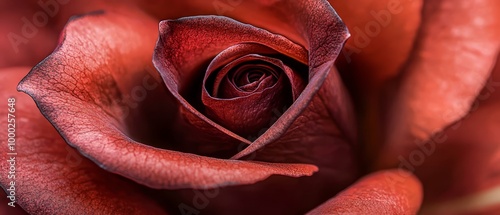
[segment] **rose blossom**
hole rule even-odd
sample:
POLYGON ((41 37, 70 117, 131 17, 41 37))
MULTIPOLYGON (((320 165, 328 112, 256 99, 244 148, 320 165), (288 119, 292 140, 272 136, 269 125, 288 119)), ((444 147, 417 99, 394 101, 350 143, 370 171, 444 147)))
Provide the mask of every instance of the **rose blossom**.
MULTIPOLYGON (((40 110, 64 138, 55 131, 26 96, 12 92, 16 84, 26 73, 26 68, 8 69, 1 74, 13 83, 1 86, 2 98, 17 97, 18 121, 17 156, 17 202, 29 213, 148 213, 254 213, 302 214, 322 204, 310 213, 410 214, 416 212, 421 201, 420 184, 408 172, 384 171, 366 176, 345 190, 359 175, 356 151, 364 150, 364 170, 400 167, 416 172, 424 186, 424 213, 450 213, 484 210, 493 213, 495 202, 489 195, 495 195, 498 148, 490 142, 496 139, 495 132, 477 132, 477 127, 497 129, 494 112, 495 103, 496 71, 489 75, 498 51, 498 26, 493 1, 461 2, 452 4, 444 0, 426 4, 388 1, 372 5, 374 13, 357 12, 362 10, 340 2, 332 2, 353 34, 340 56, 339 66, 344 82, 332 65, 348 33, 329 5, 321 1, 275 2, 266 1, 218 4, 214 11, 236 19, 206 16, 160 21, 158 38, 158 20, 125 5, 75 18, 65 27, 56 50, 32 70, 18 87, 34 98, 40 110), (382 16, 380 35, 370 34, 369 45, 357 43, 372 30, 363 27, 382 16), (352 110, 344 83, 351 90, 361 124, 358 143, 352 110), (373 77, 373 84, 363 84, 360 74, 373 77), (396 35, 403 35, 393 46, 383 46, 396 35), (482 198, 482 204, 460 204, 482 198), (248 12, 257 8, 262 16, 256 17, 248 12), (415 19, 421 7, 425 18, 415 19), (382 112, 375 125, 370 119, 382 112), (466 70, 456 76, 454 72, 465 66, 466 70), (392 24, 384 27, 383 16, 392 24), (231 6, 249 11, 240 13, 231 6), (399 73, 394 81, 384 82, 399 73), (382 109, 364 110, 364 106, 382 109), (366 73, 366 67, 377 73, 366 73), (390 53, 373 56, 382 51, 390 53), (326 202, 342 189, 341 193, 326 202)), ((182 15, 211 14, 212 3, 192 1, 192 10, 182 15)), ((139 6, 156 17, 167 18, 156 8, 139 6)), ((1 178, 4 189, 9 187, 4 173, 1 178)))

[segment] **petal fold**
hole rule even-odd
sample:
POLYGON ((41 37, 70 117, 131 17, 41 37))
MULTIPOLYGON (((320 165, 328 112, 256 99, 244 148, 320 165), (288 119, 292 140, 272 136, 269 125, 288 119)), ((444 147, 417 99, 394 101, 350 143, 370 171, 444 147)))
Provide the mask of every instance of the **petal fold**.
POLYGON ((417 178, 409 173, 402 170, 388 170, 371 174, 362 178, 357 182, 328 201, 317 208, 307 213, 308 215, 335 214, 416 214, 422 201, 422 190, 421 185, 417 178))
MULTIPOLYGON (((40 113, 31 98, 25 94, 16 92, 16 84, 30 68, 9 68, 0 71, 0 78, 6 82, 0 86, 0 99, 5 102, 9 98, 15 98, 15 111, 11 119, 15 119, 15 144, 12 152, 5 141, 8 135, 6 129, 1 129, 0 134, 4 147, 0 147, 0 152, 4 161, 0 163, 1 172, 0 184, 8 194, 15 193, 16 207, 21 207, 30 214, 93 214, 97 211, 104 214, 166 214, 164 210, 152 199, 145 194, 144 188, 124 178, 105 171, 89 160, 78 154, 73 148, 69 147, 53 127, 40 113), (13 167, 15 173, 10 173, 13 167), (6 162, 11 159, 15 162, 6 162)), ((8 124, 7 117, 1 117, 0 122, 3 126, 8 124)), ((0 112, 2 116, 7 116, 7 108, 3 108, 0 112)))
MULTIPOLYGON (((500 43, 500 21, 500 16, 497 10, 500 6, 498 1, 490 0, 469 1, 439 0, 437 1, 425 1, 423 11, 422 23, 414 49, 408 62, 399 80, 397 93, 389 110, 386 131, 387 142, 386 149, 391 153, 396 154, 413 144, 414 140, 426 140, 433 134, 440 131, 466 115, 474 101, 485 84, 495 63, 500 43)), ((387 158, 394 156, 382 156, 387 158)))
MULTIPOLYGON (((155 188, 177 189, 182 188, 203 188, 254 183, 275 174, 297 177, 311 175, 317 170, 316 166, 301 164, 276 164, 257 162, 233 161, 222 160, 157 148, 146 145, 150 140, 145 137, 134 136, 134 132, 148 133, 147 111, 141 108, 149 108, 157 113, 171 117, 177 113, 172 109, 161 109, 162 104, 169 101, 163 87, 154 82, 158 77, 157 71, 152 71, 151 58, 156 37, 157 22, 142 14, 129 9, 118 11, 102 11, 75 18, 67 25, 62 37, 63 41, 53 53, 34 68, 19 84, 18 89, 30 95, 35 101, 42 112, 53 124, 70 145, 108 171, 119 174, 142 184, 155 188), (124 100, 129 97, 135 99, 136 107, 124 100), (147 105, 148 100, 155 106, 141 107, 136 104, 147 105), (141 142, 135 140, 146 140, 141 142)), ((169 146, 169 140, 175 139, 172 134, 159 142, 169 146)), ((168 126, 162 127, 153 126, 157 129, 168 130, 168 126)))

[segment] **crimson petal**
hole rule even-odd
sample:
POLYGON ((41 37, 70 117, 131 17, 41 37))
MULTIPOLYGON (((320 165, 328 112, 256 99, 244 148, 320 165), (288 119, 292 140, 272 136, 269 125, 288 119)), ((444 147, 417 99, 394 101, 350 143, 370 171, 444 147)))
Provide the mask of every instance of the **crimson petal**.
POLYGON ((500 135, 498 131, 500 127, 500 93, 497 89, 500 85, 500 54, 497 59, 497 63, 492 75, 472 106, 471 111, 463 118, 435 135, 428 141, 418 143, 416 147, 399 158, 400 166, 414 171, 424 184, 425 203, 424 207, 426 214, 447 214, 474 213, 493 208, 500 209, 500 135))
POLYGON ((476 97, 483 87, 495 62, 500 43, 500 26, 498 21, 500 17, 497 11, 500 5, 498 1, 490 0, 482 0, 473 2, 465 0, 456 1, 452 0, 441 0, 437 1, 425 1, 423 12, 424 15, 415 48, 398 82, 399 88, 390 109, 392 113, 388 118, 388 125, 385 131, 387 137, 386 152, 382 157, 394 161, 395 155, 404 154, 405 148, 411 147, 415 140, 419 141, 426 140, 434 133, 438 132, 466 115, 476 97))
MULTIPOLYGON (((290 86, 301 85, 302 82, 292 84, 290 79, 285 78, 283 73, 289 74, 293 77, 293 71, 279 60, 255 54, 249 54, 235 60, 223 67, 217 74, 214 86, 214 96, 210 95, 206 90, 202 90, 202 101, 204 105, 207 116, 223 125, 232 131, 244 136, 256 135, 259 130, 267 126, 272 118, 274 114, 271 110, 276 109, 281 109, 285 106, 289 106, 293 102, 292 95, 290 95, 290 86), (241 87, 237 87, 235 81, 231 81, 231 75, 229 72, 235 73, 239 71, 232 71, 232 69, 243 62, 249 61, 253 62, 247 66, 255 66, 256 59, 272 65, 277 69, 282 71, 274 71, 278 77, 274 77, 276 80, 272 81, 273 75, 270 75, 266 78, 262 77, 262 81, 258 81, 245 85, 241 87), (250 92, 244 91, 245 87, 252 87, 251 84, 256 84, 250 92), (220 94, 216 89, 220 89, 220 94)), ((207 77, 211 74, 207 73, 205 76, 204 83, 207 81, 207 77)))
MULTIPOLYGON (((252 43, 266 46, 270 49, 303 63, 307 63, 307 53, 305 49, 283 37, 255 27, 237 22, 226 17, 208 16, 199 16, 173 20, 161 21, 160 26, 160 35, 154 57, 154 63, 160 72, 170 93, 179 101, 183 120, 175 129, 180 133, 196 133, 200 135, 196 138, 182 140, 182 144, 188 149, 199 148, 200 142, 206 147, 219 149, 226 147, 236 149, 250 144, 251 142, 209 119, 196 108, 197 97, 202 91, 203 67, 207 66, 212 58, 227 49, 235 45, 252 43)), ((204 151, 197 150, 196 154, 204 154, 204 151)), ((225 156, 234 155, 235 151, 225 156)))
MULTIPOLYGON (((244 157, 269 144, 279 139, 287 130, 294 130, 302 126, 296 125, 304 123, 299 120, 295 121, 299 116, 306 117, 314 114, 310 111, 312 106, 318 106, 322 103, 330 103, 326 105, 327 111, 337 112, 329 116, 338 123, 339 128, 343 134, 351 143, 355 142, 355 132, 353 128, 352 114, 349 106, 350 102, 349 98, 344 91, 342 82, 336 74, 329 73, 338 73, 332 69, 333 64, 349 34, 345 26, 330 5, 324 1, 284 1, 272 5, 281 10, 277 13, 283 14, 288 23, 293 23, 292 26, 302 32, 301 36, 302 40, 307 42, 303 45, 308 49, 308 57, 309 77, 308 84, 302 93, 289 109, 277 120, 270 129, 256 140, 248 147, 231 158, 236 159, 244 157), (318 100, 318 95, 325 91, 320 89, 328 78, 339 91, 332 95, 331 100, 327 102, 318 100), (296 12, 293 14, 285 12, 285 10, 296 12), (330 109, 331 105, 335 107, 330 109)), ((327 91, 335 89, 335 88, 326 90, 327 91)))
POLYGON ((196 95, 201 94, 205 69, 214 63, 218 69, 234 60, 229 57, 219 57, 226 52, 238 57, 251 53, 239 54, 245 50, 227 51, 231 49, 238 49, 245 45, 254 44, 265 46, 267 50, 250 47, 263 56, 270 51, 278 52, 308 66, 309 77, 304 78, 308 85, 291 108, 274 112, 281 118, 263 134, 242 153, 232 158, 250 159, 279 163, 313 163, 321 169, 314 176, 300 179, 279 178, 272 186, 268 184, 272 179, 253 185, 251 189, 266 192, 266 199, 278 198, 280 202, 268 203, 256 194, 237 195, 245 192, 245 188, 223 189, 219 197, 212 199, 206 211, 224 214, 216 208, 226 205, 228 199, 235 203, 225 207, 223 211, 237 210, 241 213, 250 214, 256 211, 242 201, 238 202, 233 198, 261 201, 260 205, 273 211, 285 211, 304 212, 331 196, 352 182, 358 175, 355 144, 356 140, 355 123, 349 99, 333 63, 348 34, 345 28, 331 7, 324 1, 256 1, 255 5, 260 6, 263 11, 271 11, 301 36, 297 41, 308 41, 299 45, 279 35, 223 17, 209 16, 199 16, 161 22, 161 32, 154 58, 154 62, 170 92, 179 101, 181 112, 188 123, 180 125, 179 133, 187 129, 198 136, 210 133, 204 138, 193 137, 189 148, 207 144, 211 140, 229 145, 233 142, 243 142, 243 147, 250 143, 241 141, 242 137, 217 124, 203 115, 196 95), (307 193, 311 198, 298 201, 296 193, 307 193), (219 133, 214 135, 217 129, 233 139, 227 138, 223 142, 219 133), (292 188, 291 192, 277 191, 292 188), (224 62, 213 63, 220 59, 224 62), (323 187, 324 183, 332 186, 323 187), (313 187, 318 189, 307 189, 313 187))
MULTIPOLYGON (((154 60, 155 65, 160 71, 169 90, 182 104, 187 119, 191 120, 190 124, 198 126, 203 123, 202 131, 212 130, 218 130, 243 142, 239 136, 208 119, 192 106, 193 101, 187 101, 192 95, 188 96, 186 90, 191 88, 185 83, 191 83, 207 63, 219 53, 232 46, 239 43, 257 43, 262 44, 298 61, 309 64, 309 84, 289 110, 278 119, 276 123, 248 147, 233 157, 233 159, 244 157, 281 137, 292 124, 304 111, 309 105, 313 97, 318 91, 330 72, 334 61, 348 35, 346 28, 328 3, 321 1, 307 1, 291 2, 276 2, 272 7, 276 9, 278 14, 283 14, 284 7, 298 12, 296 16, 286 15, 287 19, 298 29, 303 30, 305 34, 303 39, 309 41, 305 45, 309 49, 308 60, 304 49, 287 39, 260 29, 225 18, 213 16, 201 16, 161 22, 161 35, 157 45, 154 60), (305 11, 298 8, 309 8, 305 11)), ((333 118, 339 122, 341 128, 354 143, 354 136, 352 116, 346 106, 349 100, 344 93, 335 93, 331 100, 334 111, 333 118)), ((338 86, 343 92, 342 84, 337 75, 332 75, 332 84, 338 86)))
MULTIPOLYGON (((15 120, 15 145, 14 151, 10 151, 7 145, 7 129, 0 130, 0 136, 5 147, 0 147, 0 152, 6 161, 14 157, 15 163, 15 178, 9 178, 11 166, 10 162, 0 162, 1 171, 0 184, 8 194, 14 189, 16 201, 26 211, 31 214, 93 214, 97 211, 106 214, 116 213, 139 214, 147 213, 158 214, 165 214, 162 208, 152 199, 145 194, 142 187, 130 181, 101 169, 89 160, 81 156, 73 149, 69 147, 49 122, 40 114, 32 100, 25 94, 16 92, 16 84, 30 68, 11 68, 0 71, 0 78, 6 82, 0 86, 0 99, 5 102, 9 98, 15 98, 15 112, 11 118, 15 120), (11 187, 11 181, 15 182, 15 186, 11 187), (13 152, 18 154, 7 154, 13 152)), ((3 108, 0 112, 4 116, 0 121, 1 125, 7 125, 7 108, 3 108)))
MULTIPOLYGON (((278 55, 278 52, 270 48, 260 44, 256 43, 239 43, 228 48, 218 54, 214 58, 210 63, 206 70, 204 80, 218 68, 223 67, 233 61, 239 56, 249 55, 253 54, 258 53, 265 56, 274 55, 278 55)), ((274 62, 278 66, 282 67, 292 86, 292 92, 293 100, 296 100, 300 94, 303 90, 306 84, 300 75, 292 71, 292 69, 285 65, 278 59, 271 60, 273 58, 267 58, 274 62)), ((205 91, 205 81, 203 86, 205 91)), ((300 63, 306 63, 305 61, 300 63)))
POLYGON ((56 47, 59 34, 67 21, 71 16, 101 9, 120 7, 124 2, 117 3, 117 1, 80 0, 62 1, 39 1, 21 2, 2 0, 0 3, 0 30, 5 37, 0 43, 0 48, 2 51, 0 54, 0 67, 21 66, 33 66, 49 54, 56 47))
MULTIPOLYGON (((29 94, 34 99, 44 115, 50 120, 68 142, 86 156, 90 158, 106 170, 119 174, 151 187, 172 189, 179 188, 205 188, 230 185, 254 183, 275 174, 297 177, 311 174, 318 169, 311 165, 289 164, 273 164, 258 162, 228 161, 150 147, 133 140, 129 134, 138 129, 137 125, 145 125, 140 121, 144 115, 135 116, 136 112, 131 111, 127 114, 123 112, 125 92, 130 92, 138 87, 145 87, 148 95, 155 96, 164 89, 142 80, 154 79, 157 73, 147 74, 152 65, 150 59, 157 33, 157 26, 155 21, 138 12, 121 10, 114 12, 99 12, 74 19, 66 26, 63 36, 63 41, 55 51, 28 74, 19 85, 18 89, 29 94), (126 123, 127 116, 139 121, 132 126, 126 123)), ((161 100, 154 96, 155 101, 161 100)))
POLYGON ((308 215, 333 214, 416 214, 422 201, 422 188, 420 183, 416 177, 402 170, 385 170, 387 171, 376 172, 364 177, 357 182, 322 205, 308 213, 308 215))
MULTIPOLYGON (((406 0, 402 1, 388 0, 380 0, 376 1, 368 0, 359 0, 354 4, 349 1, 340 1, 330 0, 331 5, 336 9, 351 32, 352 36, 347 42, 339 57, 340 71, 342 72, 346 69, 344 74, 348 79, 347 83, 359 97, 370 100, 377 95, 387 80, 394 77, 400 72, 401 68, 407 60, 410 54, 420 23, 423 0, 406 0)), ((366 105, 367 109, 374 109, 375 105, 366 105)))

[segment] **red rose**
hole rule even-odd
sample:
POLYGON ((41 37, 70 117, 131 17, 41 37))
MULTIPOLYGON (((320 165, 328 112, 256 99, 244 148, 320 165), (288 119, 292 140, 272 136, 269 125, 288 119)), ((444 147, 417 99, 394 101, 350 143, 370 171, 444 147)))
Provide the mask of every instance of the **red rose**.
MULTIPOLYGON (((111 2, 92 6, 65 7, 61 2, 37 2, 52 24, 54 16, 65 21, 70 14, 103 9, 71 19, 64 28, 55 51, 34 67, 17 88, 30 95, 38 107, 26 95, 15 92, 16 85, 30 68, 5 68, 0 75, 8 82, 0 87, 0 96, 7 104, 1 124, 16 128, 0 131, 6 161, 1 164, 0 183, 8 195, 2 208, 12 214, 11 205, 33 214, 73 213, 134 214, 304 214, 346 213, 367 214, 415 214, 418 210, 427 214, 483 211, 493 213, 498 202, 492 198, 497 192, 498 150, 494 129, 499 127, 495 112, 496 71, 487 82, 499 48, 499 23, 496 18, 497 3, 485 0, 472 3, 443 0, 431 2, 389 0, 371 4, 369 10, 346 3, 332 2, 352 34, 343 50, 342 46, 349 35, 344 24, 326 1, 180 1, 179 3, 160 1, 120 3, 111 2), (385 170, 359 178, 363 173, 395 167, 403 168, 415 173, 423 183, 424 204, 421 210, 422 190, 419 180, 404 171, 385 170), (227 16, 192 16, 201 14, 214 14, 227 16), (468 68, 457 76, 457 69, 468 68), (477 128, 487 128, 486 132, 479 132, 477 128), (340 56, 337 67, 332 64, 340 56)), ((2 65, 30 65, 52 46, 31 45, 39 54, 23 58, 26 46, 9 39, 10 46, 23 54, 7 58, 2 65)), ((55 41, 55 36, 37 37, 57 33, 61 25, 55 24, 54 30, 36 26, 37 38, 28 41, 55 41)))

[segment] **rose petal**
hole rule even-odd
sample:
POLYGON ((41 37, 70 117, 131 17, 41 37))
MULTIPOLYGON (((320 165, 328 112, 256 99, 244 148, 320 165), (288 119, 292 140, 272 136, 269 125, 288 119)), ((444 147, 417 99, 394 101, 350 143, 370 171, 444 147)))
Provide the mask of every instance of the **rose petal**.
MULTIPOLYGON (((308 84, 300 96, 283 116, 278 119, 272 127, 256 140, 248 147, 231 158, 236 159, 246 156, 267 145, 277 140, 287 129, 294 130, 303 126, 301 120, 294 121, 309 108, 317 110, 314 106, 321 105, 313 103, 330 103, 324 106, 332 114, 328 117, 333 119, 338 124, 339 128, 349 141, 355 142, 355 136, 353 116, 350 109, 344 109, 350 107, 350 100, 345 92, 342 84, 337 75, 331 75, 331 84, 337 86, 325 91, 336 89, 335 94, 329 94, 333 97, 328 98, 328 102, 313 99, 324 83, 332 69, 333 63, 337 57, 345 41, 349 36, 348 31, 336 13, 326 1, 281 1, 270 4, 276 7, 279 13, 284 14, 284 19, 293 25, 294 29, 298 29, 301 33, 302 40, 307 42, 303 45, 308 49, 309 63, 309 77, 308 84), (293 15, 290 11, 294 11, 293 15)), ((332 143, 337 141, 324 141, 332 143)), ((313 116, 314 113, 307 113, 313 116)))
POLYGON ((330 0, 331 5, 336 9, 352 35, 344 47, 336 63, 346 86, 352 97, 358 114, 359 130, 365 131, 359 138, 360 145, 362 145, 363 156, 365 160, 375 160, 382 143, 380 134, 382 129, 380 115, 384 110, 380 100, 382 92, 386 90, 386 83, 391 79, 397 76, 410 54, 420 23, 423 0, 358 0, 354 3, 350 1, 338 1, 330 0))
POLYGON ((273 127, 278 126, 285 127, 283 117, 288 117, 287 113, 296 111, 300 111, 291 107, 287 110, 285 109, 272 111, 278 116, 282 114, 280 118, 275 122, 270 129, 251 144, 262 143, 267 145, 247 155, 244 159, 283 163, 294 162, 312 163, 316 165, 320 168, 320 172, 315 176, 329 178, 330 182, 336 182, 340 185, 353 181, 359 175, 358 156, 359 147, 350 137, 355 134, 355 130, 345 130, 339 125, 352 125, 355 121, 350 104, 349 98, 344 88, 339 82, 340 79, 336 70, 332 68, 316 95, 311 98, 311 102, 295 121, 293 121, 287 130, 279 130, 273 127), (339 123, 333 120, 339 114, 344 114, 346 121, 339 123), (267 133, 271 130, 277 133, 267 133))
MULTIPOLYGON (((234 132, 243 136, 257 135, 260 130, 268 125, 274 114, 271 110, 276 109, 281 109, 286 106, 288 106, 293 102, 291 86, 296 83, 291 83, 292 80, 285 78, 284 75, 294 77, 293 72, 289 67, 283 64, 280 60, 264 56, 253 54, 249 54, 235 60, 223 67, 218 73, 214 84, 214 88, 221 88, 221 94, 217 96, 215 95, 211 96, 206 90, 202 90, 202 101, 204 105, 205 111, 208 117, 234 132), (246 92, 239 90, 231 83, 226 83, 222 87, 218 86, 218 78, 223 77, 226 82, 229 82, 228 73, 231 69, 245 61, 254 61, 260 60, 276 67, 277 72, 285 73, 280 75, 274 83, 270 81, 271 76, 267 79, 265 79, 251 92, 246 92), (222 97, 225 95, 234 95, 231 97, 222 97), (268 80, 269 84, 266 85, 266 80, 268 80), (231 90, 230 86, 234 87, 231 90)), ((209 75, 207 71, 203 82, 206 82, 209 75)), ((296 88, 303 86, 302 82, 298 82, 296 88)))
MULTIPOLYGON (((368 0, 359 0, 355 3, 348 1, 339 1, 329 0, 349 29, 352 36, 347 42, 339 57, 339 70, 347 79, 346 85, 358 96, 368 100, 375 96, 386 81, 399 73, 401 68, 409 56, 420 23, 423 0, 380 0, 376 1, 368 0)), ((376 105, 367 105, 372 110, 376 105)))
MULTIPOLYGON (((121 110, 124 106, 122 98, 128 92, 142 86, 147 95, 155 96, 164 89, 160 87, 150 89, 151 84, 144 85, 144 77, 152 77, 146 71, 151 63, 149 59, 153 50, 156 28, 154 21, 133 11, 122 11, 120 12, 99 12, 75 19, 66 26, 62 44, 46 59, 34 68, 20 84, 19 89, 33 97, 43 113, 54 125, 71 145, 109 171, 119 174, 151 187, 158 188, 202 188, 253 183, 275 174, 285 175, 295 177, 310 175, 318 169, 314 166, 298 164, 273 164, 258 162, 227 161, 150 147, 135 141, 126 135, 138 125, 145 125, 144 118, 146 113, 138 111, 143 115, 134 116, 137 112, 130 111, 131 120, 136 120, 132 125, 126 123, 127 115, 121 110)), ((169 100, 165 93, 162 97, 153 97, 158 106, 162 105, 162 99, 169 100)), ((166 109, 163 114, 174 114, 177 112, 166 109)))
MULTIPOLYGON (((252 185, 228 187, 208 191, 190 190, 184 191, 185 197, 175 200, 182 204, 186 204, 203 213, 212 214, 258 214, 264 211, 269 214, 302 214, 322 203, 354 182, 359 176, 359 167, 357 161, 358 148, 346 140, 342 133, 331 119, 332 115, 341 112, 340 108, 349 108, 348 101, 332 100, 334 98, 345 98, 343 86, 337 84, 339 79, 337 71, 332 70, 309 106, 284 135, 275 142, 253 153, 243 159, 283 163, 291 163, 295 162, 316 164, 320 170, 311 177, 292 178, 276 176, 252 185), (206 195, 205 201, 203 197, 206 192, 211 193, 206 195), (215 191, 219 195, 212 196, 215 191), (342 107, 337 104, 344 104, 342 107)), ((287 110, 274 110, 273 112, 278 116, 287 110)))
POLYGON ((363 178, 333 198, 317 208, 307 213, 308 215, 321 214, 416 214, 422 201, 422 190, 421 185, 417 178, 410 174, 401 170, 393 170, 374 173, 363 178))
POLYGON ((160 35, 154 57, 154 63, 160 72, 169 91, 179 102, 182 116, 182 120, 175 129, 182 134, 197 133, 198 137, 189 139, 185 139, 181 141, 185 151, 200 154, 214 156, 214 154, 209 153, 211 149, 216 152, 228 147, 228 152, 218 156, 226 158, 235 154, 238 148, 251 144, 248 140, 223 127, 209 119, 194 107, 201 101, 200 97, 202 90, 202 82, 204 74, 203 67, 209 64, 211 59, 226 49, 237 44, 256 43, 264 45, 280 53, 303 63, 307 62, 307 53, 303 48, 281 36, 272 34, 264 30, 232 20, 226 17, 206 16, 199 16, 160 22, 160 35), (200 141, 204 147, 200 149, 200 141))
POLYGON ((500 128, 500 93, 498 88, 500 84, 500 57, 499 55, 493 74, 472 106, 471 111, 463 118, 447 128, 443 131, 431 136, 431 140, 424 142, 417 142, 415 147, 407 149, 405 153, 398 157, 400 161, 400 167, 412 170, 424 182, 425 200, 429 213, 438 213, 444 211, 443 213, 467 213, 500 206, 499 195, 500 191, 500 136, 498 132, 500 128))
MULTIPOLYGON (((206 95, 218 99, 230 99, 247 96, 253 94, 257 89, 261 89, 256 92, 261 92, 265 89, 268 89, 276 86, 275 84, 280 76, 279 74, 274 74, 262 75, 257 81, 253 82, 250 81, 248 75, 242 78, 242 74, 237 71, 231 72, 231 70, 237 68, 243 64, 250 62, 252 64, 255 62, 262 66, 266 66, 267 69, 271 70, 275 68, 282 70, 280 71, 286 70, 284 64, 279 60, 257 54, 249 54, 241 57, 224 66, 216 75, 213 88, 213 93, 206 95), (256 83, 256 86, 251 84, 256 83)), ((242 65, 244 66, 251 67, 252 65, 242 65)), ((208 74, 204 76, 208 78, 208 74)), ((206 78, 203 82, 207 82, 206 78)), ((205 94, 205 91, 201 92, 205 94)))
MULTIPOLYGON (((225 129, 200 113, 193 105, 199 99, 192 95, 197 95, 201 90, 195 80, 202 80, 203 68, 220 52, 238 43, 259 43, 304 63, 309 63, 309 84, 289 110, 275 110, 284 114, 263 134, 244 150, 231 158, 236 159, 247 156, 262 161, 298 163, 319 163, 328 169, 324 171, 328 176, 337 178, 340 185, 353 180, 357 173, 356 160, 354 119, 349 98, 336 71, 332 70, 333 62, 348 34, 345 28, 331 7, 324 1, 306 1, 302 2, 289 1, 285 7, 284 2, 276 2, 275 8, 285 8, 296 11, 298 15, 285 17, 299 29, 304 29, 304 37, 311 41, 306 46, 310 48, 309 61, 304 60, 304 50, 285 38, 268 32, 224 17, 210 16, 199 16, 170 21, 163 21, 160 28, 161 34, 154 57, 154 62, 171 93, 179 100, 188 123, 180 130, 197 128, 194 133, 201 134, 217 129, 236 139, 236 134, 225 129), (257 157, 249 155, 259 149, 263 149, 257 157), (302 8, 309 8, 305 12, 302 8)), ((221 136, 213 135, 206 139, 217 139, 221 136)), ((194 148, 200 142, 193 142, 190 148, 194 148)), ((231 140, 226 140, 225 144, 230 146, 231 140)), ((233 143, 244 142, 239 139, 233 143)))
MULTIPOLYGON (((289 1, 263 0, 246 1, 242 0, 218 0, 212 1, 200 0, 176 1, 174 5, 170 0, 151 0, 143 1, 133 0, 138 5, 149 13, 162 20, 192 16, 205 15, 216 15, 229 17, 254 26, 274 32, 277 34, 285 36, 293 41, 303 45, 306 43, 302 37, 302 29, 295 29, 295 22, 288 22, 291 21, 282 18, 296 13, 283 9, 288 8, 289 1), (259 12, 258 16, 255 15, 255 11, 259 12)), ((308 0, 299 4, 309 5, 316 2, 308 0)), ((292 8, 294 10, 300 8, 292 8)))
MULTIPOLYGON (((200 124, 205 120, 212 126, 220 130, 222 129, 202 115, 185 100, 181 95, 184 89, 188 87, 185 83, 191 83, 195 78, 193 72, 198 72, 206 62, 217 54, 235 43, 256 42, 263 44, 276 50, 301 62, 305 62, 303 50, 285 39, 262 30, 238 23, 229 19, 206 16, 163 22, 162 35, 158 43, 158 48, 155 54, 155 65, 160 71, 169 89, 176 98, 180 100, 184 107, 195 116, 191 124, 200 124), (193 44, 203 44, 197 47, 193 44)), ((323 1, 283 1, 270 3, 277 14, 283 14, 284 10, 298 12, 293 15, 288 14, 283 17, 297 29, 301 29, 305 34, 303 40, 310 40, 305 46, 310 49, 309 58, 309 86, 290 109, 294 110, 286 113, 264 134, 243 151, 232 158, 239 158, 245 156, 277 139, 303 111, 308 105, 314 95, 319 89, 328 74, 336 57, 340 51, 341 46, 348 35, 346 29, 329 4, 323 1)), ((341 122, 349 121, 349 114, 344 113, 335 114, 334 118, 341 122)), ((352 122, 341 123, 342 130, 349 130, 348 135, 352 134, 352 122)), ((235 137, 234 133, 225 131, 231 136, 235 137)), ((338 100, 347 101, 344 97, 338 100)), ((341 93, 336 97, 341 97, 341 93)))
MULTIPOLYGON (((204 79, 206 80, 210 74, 211 74, 218 68, 223 67, 231 62, 235 61, 239 56, 243 56, 258 53, 265 56, 274 56, 279 55, 279 53, 266 46, 255 43, 240 43, 226 49, 215 56, 210 63, 207 68, 206 73, 204 79)), ((285 65, 282 66, 285 67, 284 71, 288 78, 291 83, 293 100, 296 100, 305 87, 306 83, 301 76, 304 68, 300 68, 302 64, 297 65, 293 64, 294 68, 297 73, 293 72, 291 68, 286 69, 285 65)), ((282 64, 284 63, 276 63, 278 64, 282 64)))
MULTIPOLYGON (((181 198, 180 202, 186 204, 192 201, 197 210, 209 213, 226 214, 254 214, 264 210, 270 213, 303 213, 338 192, 358 177, 356 150, 353 145, 355 138, 354 119, 349 99, 336 70, 331 67, 337 53, 346 36, 345 28, 334 25, 339 24, 334 12, 325 2, 317 1, 268 1, 268 5, 262 6, 261 10, 273 10, 275 14, 300 31, 300 35, 308 34, 313 42, 303 45, 313 47, 309 57, 314 63, 309 67, 313 68, 308 94, 299 96, 300 103, 295 107, 293 114, 282 115, 286 110, 273 110, 277 116, 282 116, 283 124, 279 128, 271 120, 267 136, 270 144, 251 154, 243 159, 287 163, 301 162, 318 164, 320 171, 313 176, 295 179, 289 178, 272 178, 254 185, 216 189, 221 193, 214 198, 210 198, 206 207, 193 202, 200 198, 196 189, 194 197, 181 198), (259 209, 246 202, 257 202, 259 209), (305 27, 312 27, 314 31, 303 31, 305 27), (342 31, 336 32, 335 27, 339 27, 342 31), (297 15, 290 18, 288 13, 297 15)), ((202 82, 202 77, 193 78, 193 76, 202 76, 206 65, 220 52, 242 44, 258 42, 269 47, 302 63, 310 63, 310 60, 303 60, 292 53, 283 53, 276 44, 283 44, 291 48, 290 43, 273 34, 223 18, 207 16, 170 21, 164 21, 165 27, 156 51, 155 64, 162 73, 164 80, 172 92, 183 104, 187 114, 195 115, 200 112, 191 105, 199 98, 192 98, 201 91, 197 83, 190 85, 185 83, 202 82), (267 42, 272 39, 281 39, 277 42, 267 42)), ((200 127, 204 120, 203 116, 188 118, 193 120, 192 127, 200 127)), ((193 194, 192 189, 184 192, 193 194)), ((204 132, 199 130, 196 134, 204 132)))
POLYGON ((77 14, 86 13, 95 10, 120 6, 116 2, 108 1, 86 1, 78 0, 64 1, 50 0, 21 2, 13 1, 6 1, 2 0, 0 3, 0 34, 4 36, 0 43, 0 48, 2 51, 0 54, 0 67, 19 66, 33 66, 49 54, 56 47, 59 34, 70 17, 77 14))
MULTIPOLYGON (((144 213, 161 214, 166 214, 154 201, 148 197, 140 187, 128 180, 106 172, 90 161, 82 157, 73 149, 68 146, 53 127, 38 111, 35 105, 30 98, 24 94, 16 92, 16 84, 30 68, 13 68, 0 71, 0 78, 5 82, 0 88, 0 100, 7 102, 7 98, 15 98, 15 132, 16 136, 15 155, 6 154, 11 152, 7 146, 7 141, 0 149, 0 153, 6 156, 5 161, 0 163, 1 174, 0 181, 2 187, 10 193, 10 182, 14 180, 16 202, 24 208, 29 214, 92 214, 98 211, 105 214, 115 213, 140 214, 144 213), (15 156, 15 179, 8 178, 11 165, 6 161, 15 156)), ((0 113, 4 116, 0 121, 2 125, 7 125, 7 108, 1 108, 0 113)), ((7 129, 1 129, 0 134, 2 141, 7 139, 7 129)))
POLYGON ((387 159, 394 159, 402 151, 416 140, 426 140, 434 133, 439 131, 465 115, 486 81, 495 61, 500 42, 500 31, 499 14, 496 10, 500 6, 498 1, 490 0, 466 1, 440 0, 438 1, 426 1, 424 7, 424 17, 416 46, 401 78, 399 90, 390 109, 386 131, 387 141, 386 150, 388 154, 381 156, 387 159))
POLYGON ((498 214, 500 211, 500 202, 499 198, 500 194, 500 186, 493 189, 488 190, 472 194, 472 195, 454 199, 449 201, 437 203, 431 203, 423 207, 420 214, 429 215, 449 214, 466 215, 485 215, 498 214))

